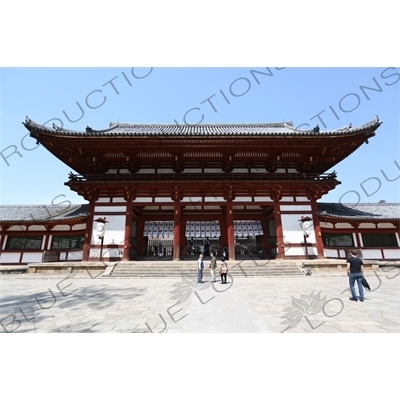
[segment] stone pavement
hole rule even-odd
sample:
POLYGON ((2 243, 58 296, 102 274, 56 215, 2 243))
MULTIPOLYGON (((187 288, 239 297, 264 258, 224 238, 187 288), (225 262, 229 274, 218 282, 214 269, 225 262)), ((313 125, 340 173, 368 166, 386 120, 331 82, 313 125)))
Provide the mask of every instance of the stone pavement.
POLYGON ((400 332, 400 268, 381 269, 377 271, 367 271, 365 275, 371 287, 371 291, 365 291, 365 303, 349 301, 348 279, 345 272, 320 269, 309 276, 263 277, 228 276, 228 284, 224 285, 209 282, 209 270, 205 270, 205 284, 197 284, 195 273, 192 279, 184 278, 108 278, 87 273, 73 274, 9 274, 0 276, 0 332, 28 333, 43 332, 103 332, 192 333, 207 332, 314 333, 371 332, 375 333, 400 332))

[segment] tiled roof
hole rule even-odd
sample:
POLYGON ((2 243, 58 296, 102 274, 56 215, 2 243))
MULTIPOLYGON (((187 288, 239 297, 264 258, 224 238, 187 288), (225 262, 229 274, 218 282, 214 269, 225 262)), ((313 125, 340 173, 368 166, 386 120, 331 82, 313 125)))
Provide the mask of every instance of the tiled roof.
MULTIPOLYGON (((86 217, 88 214, 88 205, 86 205, 56 206, 18 205, 14 206, 10 205, 0 206, 0 222, 4 223, 11 222, 32 222, 30 221, 45 222, 66 221, 81 217, 86 217)), ((330 217, 339 219, 360 220, 400 220, 400 203, 367 203, 357 204, 325 203, 318 203, 318 214, 322 217, 330 217)))
POLYGON ((107 129, 97 130, 87 127, 85 131, 78 131, 70 130, 59 127, 54 124, 52 128, 38 124, 27 117, 25 122, 23 123, 31 132, 37 130, 59 135, 68 136, 131 136, 188 135, 192 136, 202 135, 276 135, 280 136, 287 135, 311 135, 315 136, 338 135, 343 135, 350 134, 369 129, 373 130, 379 127, 381 124, 378 117, 366 124, 353 128, 350 124, 342 128, 334 130, 320 131, 318 127, 308 130, 300 130, 295 128, 292 122, 272 123, 246 124, 206 124, 190 125, 184 124, 180 125, 176 124, 143 124, 111 123, 107 129))
POLYGON ((83 205, 58 206, 42 205, 0 205, 0 222, 6 223, 25 222, 59 222, 71 220, 81 217, 86 217, 88 213, 88 204, 83 205))
POLYGON ((360 220, 400 220, 400 203, 366 203, 352 204, 330 203, 318 203, 318 214, 322 217, 331 217, 339 219, 360 220))

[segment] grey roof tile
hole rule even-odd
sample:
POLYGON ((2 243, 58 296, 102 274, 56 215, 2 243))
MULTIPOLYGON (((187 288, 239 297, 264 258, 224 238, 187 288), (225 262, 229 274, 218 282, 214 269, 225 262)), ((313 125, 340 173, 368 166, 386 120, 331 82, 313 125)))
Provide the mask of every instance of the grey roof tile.
MULTIPOLYGON (((0 206, 0 222, 4 223, 11 222, 16 222, 33 221, 42 222, 67 221, 79 217, 86 217, 88 214, 88 204, 82 205, 72 205, 68 207, 62 206, 14 205, 6 205, 0 206)), ((365 203, 357 204, 325 203, 318 203, 318 214, 321 216, 327 216, 340 219, 359 220, 400 220, 400 203, 365 203)))
POLYGON ((318 203, 318 214, 321 216, 326 216, 343 219, 356 220, 400 220, 400 203, 366 203, 352 204, 330 203, 318 203))
POLYGON ((66 136, 133 136, 186 135, 190 136, 205 135, 272 135, 276 136, 289 135, 295 135, 299 136, 304 135, 320 136, 333 135, 343 135, 355 133, 367 129, 376 129, 383 123, 377 118, 359 127, 352 128, 351 124, 335 130, 320 131, 310 130, 300 130, 295 128, 292 123, 264 123, 220 124, 201 124, 195 125, 179 124, 143 124, 111 123, 108 128, 101 130, 95 130, 89 127, 84 131, 76 131, 70 130, 53 125, 53 128, 41 125, 31 120, 27 117, 24 123, 28 130, 40 130, 55 134, 66 136))
POLYGON ((83 205, 58 206, 44 205, 0 205, 0 222, 6 223, 9 222, 33 222, 31 221, 44 222, 66 221, 81 217, 86 217, 88 213, 88 204, 83 205))

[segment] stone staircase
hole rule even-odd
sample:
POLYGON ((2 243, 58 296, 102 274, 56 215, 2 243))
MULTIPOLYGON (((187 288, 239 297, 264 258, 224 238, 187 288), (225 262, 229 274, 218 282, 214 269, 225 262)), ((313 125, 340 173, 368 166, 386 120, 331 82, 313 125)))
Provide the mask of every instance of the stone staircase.
MULTIPOLYGON (((115 278, 142 278, 189 277, 197 276, 197 261, 182 261, 178 262, 170 261, 124 262, 120 262, 115 265, 108 277, 115 278)), ((265 260, 238 260, 236 261, 228 261, 229 274, 236 277, 268 277, 294 275, 303 275, 295 262, 285 261, 278 262, 265 260)), ((206 260, 204 271, 204 280, 209 279, 210 275, 208 266, 209 262, 206 260)))

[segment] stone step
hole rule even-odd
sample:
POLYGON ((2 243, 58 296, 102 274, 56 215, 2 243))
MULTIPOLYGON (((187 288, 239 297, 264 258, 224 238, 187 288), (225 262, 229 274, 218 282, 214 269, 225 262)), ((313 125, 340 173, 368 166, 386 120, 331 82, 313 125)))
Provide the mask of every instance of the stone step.
MULTIPOLYGON (((171 263, 164 265, 158 263, 150 265, 139 265, 124 263, 126 264, 117 264, 114 268, 110 276, 111 277, 164 277, 187 276, 197 276, 197 268, 193 266, 193 263, 181 265, 171 265, 171 263)), ((262 265, 258 266, 253 264, 247 265, 242 265, 238 264, 229 270, 229 274, 233 276, 274 276, 297 275, 302 275, 299 269, 296 265, 262 265)), ((206 277, 210 275, 209 268, 204 268, 204 276, 206 277)), ((217 276, 219 275, 217 270, 217 276)))

